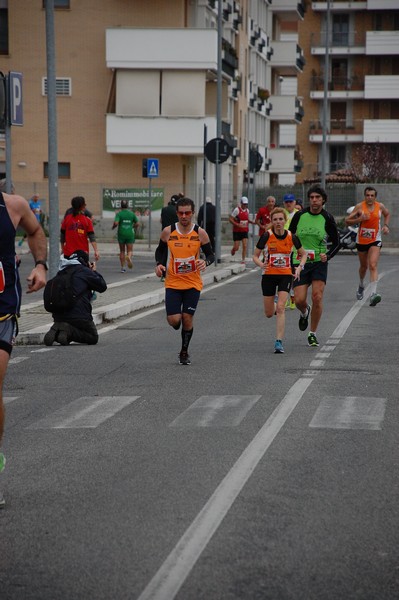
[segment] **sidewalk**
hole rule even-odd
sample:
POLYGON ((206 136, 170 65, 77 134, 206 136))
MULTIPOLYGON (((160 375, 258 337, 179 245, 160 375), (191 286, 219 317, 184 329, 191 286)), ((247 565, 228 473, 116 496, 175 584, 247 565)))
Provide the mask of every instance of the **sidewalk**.
MULTIPOLYGON (((147 275, 122 279, 109 285, 107 291, 102 294, 98 294, 96 299, 93 303, 93 319, 99 330, 110 322, 140 310, 161 304, 164 300, 165 291, 164 286, 152 271, 147 275)), ((18 345, 30 345, 43 344, 43 337, 53 323, 51 315, 44 310, 42 296, 38 301, 23 305, 21 309, 21 316, 19 320, 19 332, 16 343, 18 345)), ((245 271, 246 266, 237 261, 233 262, 227 248, 222 248, 222 262, 207 268, 203 276, 204 287, 245 271)), ((115 244, 99 243, 100 256, 113 255, 117 252, 115 244)), ((136 256, 149 254, 153 255, 155 250, 149 250, 138 245, 134 248, 136 256)))

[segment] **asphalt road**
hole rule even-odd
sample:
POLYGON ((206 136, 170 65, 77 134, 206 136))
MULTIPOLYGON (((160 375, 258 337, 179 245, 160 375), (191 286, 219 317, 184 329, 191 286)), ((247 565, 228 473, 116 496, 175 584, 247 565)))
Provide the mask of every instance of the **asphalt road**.
POLYGON ((399 293, 399 267, 397 256, 382 255, 380 265, 382 302, 374 308, 354 300, 358 264, 356 255, 339 255, 331 262, 322 320, 318 333, 320 348, 307 348, 306 335, 298 330, 298 311, 288 311, 284 355, 274 355, 275 321, 263 316, 259 271, 251 271, 205 290, 199 305, 191 347, 192 366, 177 365, 180 334, 167 326, 163 307, 129 317, 101 335, 98 347, 16 347, 8 371, 5 389, 7 417, 4 450, 9 462, 0 480, 8 505, 0 514, 0 596, 2 600, 110 599, 207 600, 257 599, 262 600, 397 599, 399 595, 398 425, 399 421, 397 361, 399 346, 397 309, 399 293))

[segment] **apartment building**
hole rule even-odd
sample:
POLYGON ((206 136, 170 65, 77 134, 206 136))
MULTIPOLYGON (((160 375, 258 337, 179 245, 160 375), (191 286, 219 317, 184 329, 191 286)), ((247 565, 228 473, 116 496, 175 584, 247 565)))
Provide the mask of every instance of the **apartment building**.
MULTIPOLYGON (((146 206, 149 182, 142 177, 142 161, 146 158, 158 158, 159 174, 152 182, 153 208, 166 203, 172 193, 183 191, 198 203, 203 199, 205 171, 208 196, 214 193, 215 165, 207 160, 204 171, 204 142, 217 136, 218 0, 54 0, 57 132, 60 212, 64 211, 73 195, 86 195, 91 211, 100 216, 112 211, 122 195, 130 198, 134 207, 146 206)), ((301 166, 296 127, 303 117, 302 103, 297 92, 297 77, 306 63, 298 41, 298 25, 305 15, 305 0, 222 0, 222 135, 231 147, 231 156, 221 165, 222 213, 226 214, 246 185, 250 149, 260 154, 262 164, 256 175, 257 185, 292 182, 301 166)), ((11 127, 12 177, 19 192, 28 196, 34 191, 47 196, 48 146, 46 56, 46 13, 44 0, 0 0, 0 69, 4 74, 14 70, 23 74, 23 127, 11 127)), ((4 135, 0 145, 0 170, 4 176, 4 135)))
POLYGON ((326 144, 327 148, 326 173, 349 167, 355 158, 359 146, 365 143, 382 143, 389 152, 392 162, 399 163, 399 5, 397 0, 329 0, 312 2, 306 14, 306 20, 299 24, 299 42, 304 51, 307 63, 306 68, 298 77, 298 91, 302 95, 305 114, 302 125, 298 130, 298 142, 303 153, 304 165, 297 181, 319 176, 322 164, 323 116, 326 47, 328 47, 327 124, 326 144))

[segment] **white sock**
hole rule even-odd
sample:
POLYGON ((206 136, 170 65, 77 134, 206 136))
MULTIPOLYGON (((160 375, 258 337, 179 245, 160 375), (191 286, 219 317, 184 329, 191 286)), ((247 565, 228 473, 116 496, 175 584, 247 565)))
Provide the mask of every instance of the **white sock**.
POLYGON ((375 281, 376 282, 371 282, 370 287, 370 289, 371 295, 376 293, 377 289, 377 282, 375 281))

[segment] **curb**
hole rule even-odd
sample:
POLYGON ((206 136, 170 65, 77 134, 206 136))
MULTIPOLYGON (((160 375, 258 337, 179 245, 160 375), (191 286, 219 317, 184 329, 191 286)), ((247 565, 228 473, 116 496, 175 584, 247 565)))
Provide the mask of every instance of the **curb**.
MULTIPOLYGON (((109 305, 106 305, 93 310, 93 318, 94 322, 97 326, 111 322, 140 310, 152 307, 163 303, 165 294, 164 287, 160 288, 162 289, 142 294, 133 298, 122 300, 109 305)), ((204 273, 203 280, 204 287, 221 281, 243 272, 246 270, 246 266, 242 263, 219 268, 216 268, 215 272, 204 273)), ((16 345, 43 345, 43 339, 45 334, 48 330, 52 323, 52 319, 48 324, 39 326, 28 331, 19 333, 17 338, 16 345)))

